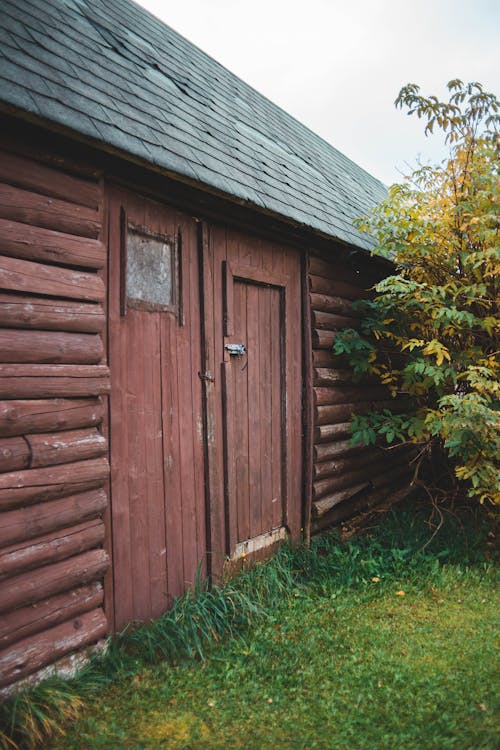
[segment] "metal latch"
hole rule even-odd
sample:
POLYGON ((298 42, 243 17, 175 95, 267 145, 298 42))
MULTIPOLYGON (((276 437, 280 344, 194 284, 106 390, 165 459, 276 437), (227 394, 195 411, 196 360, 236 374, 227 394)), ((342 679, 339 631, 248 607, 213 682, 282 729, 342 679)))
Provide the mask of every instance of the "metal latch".
POLYGON ((225 344, 225 350, 227 350, 231 356, 236 356, 240 357, 245 353, 246 349, 244 344, 225 344))

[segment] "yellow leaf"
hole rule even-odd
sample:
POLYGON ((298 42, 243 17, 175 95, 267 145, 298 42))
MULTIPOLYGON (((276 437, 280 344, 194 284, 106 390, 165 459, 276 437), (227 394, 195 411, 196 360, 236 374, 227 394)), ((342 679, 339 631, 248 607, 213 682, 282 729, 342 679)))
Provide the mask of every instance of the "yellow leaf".
POLYGON ((405 592, 406 591, 400 590, 396 592, 396 595, 399 596, 404 597, 406 595, 405 592))

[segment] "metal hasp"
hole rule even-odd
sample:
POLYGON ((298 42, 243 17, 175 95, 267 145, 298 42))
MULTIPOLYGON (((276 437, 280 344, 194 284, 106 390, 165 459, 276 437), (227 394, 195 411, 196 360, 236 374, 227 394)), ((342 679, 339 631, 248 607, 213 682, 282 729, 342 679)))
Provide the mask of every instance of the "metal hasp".
POLYGON ((245 344, 225 344, 225 350, 227 350, 231 356, 241 356, 245 353, 246 349, 245 344))

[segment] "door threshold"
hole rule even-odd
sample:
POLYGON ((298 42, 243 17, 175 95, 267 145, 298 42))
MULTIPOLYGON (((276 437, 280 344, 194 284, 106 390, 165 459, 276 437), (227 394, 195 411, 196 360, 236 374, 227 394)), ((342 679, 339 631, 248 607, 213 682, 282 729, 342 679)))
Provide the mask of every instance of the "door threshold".
POLYGON ((276 528, 244 541, 237 543, 233 554, 231 555, 230 560, 236 560, 240 558, 244 555, 249 555, 274 544, 287 538, 288 534, 286 527, 282 526, 283 527, 276 528))

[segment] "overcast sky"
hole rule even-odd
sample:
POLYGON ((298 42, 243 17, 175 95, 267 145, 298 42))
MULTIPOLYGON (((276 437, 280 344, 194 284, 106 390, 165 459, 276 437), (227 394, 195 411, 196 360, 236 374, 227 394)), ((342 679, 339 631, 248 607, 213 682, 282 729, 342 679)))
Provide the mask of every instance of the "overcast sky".
POLYGON ((394 108, 393 102, 400 88, 407 82, 419 83, 424 94, 445 95, 445 83, 454 78, 481 82, 486 88, 500 96, 500 0, 301 0, 182 0, 174 3, 167 0, 140 0, 140 4, 331 143, 386 184, 400 180, 419 159, 434 162, 445 156, 444 147, 436 138, 424 138, 422 123, 394 108))

